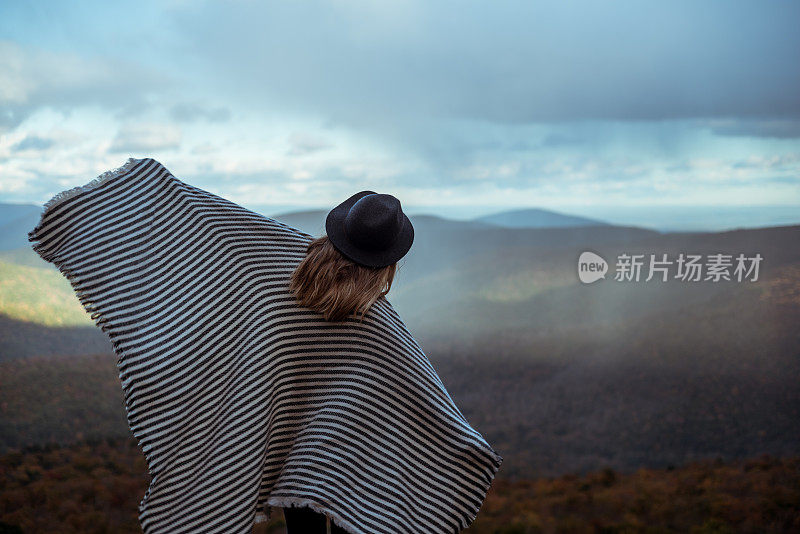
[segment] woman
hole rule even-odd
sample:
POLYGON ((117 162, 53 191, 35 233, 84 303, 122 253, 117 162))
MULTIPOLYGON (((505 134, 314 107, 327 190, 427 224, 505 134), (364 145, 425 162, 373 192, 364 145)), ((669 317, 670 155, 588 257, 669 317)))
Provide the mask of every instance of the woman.
POLYGON ((330 211, 325 222, 327 235, 314 240, 308 245, 307 254, 292 274, 290 289, 297 297, 300 304, 314 309, 323 314, 327 321, 340 321, 352 313, 360 313, 361 321, 368 309, 382 296, 386 295, 390 289, 396 271, 397 263, 411 248, 414 238, 414 230, 410 219, 403 213, 399 200, 391 195, 362 191, 352 196, 330 211))
POLYGON ((36 253, 57 266, 72 285, 82 305, 109 338, 115 351, 129 425, 145 456, 151 481, 139 505, 139 518, 144 534, 211 532, 250 534, 254 523, 270 519, 272 507, 282 507, 292 532, 320 528, 320 513, 348 534, 451 533, 466 529, 475 518, 503 459, 460 413, 428 359, 386 297, 398 260, 410 249, 414 231, 396 198, 363 190, 332 210, 326 221, 327 237, 317 238, 176 178, 158 160, 134 159, 84 185, 62 192, 46 203, 39 224, 28 234, 36 253))
MULTIPOLYGON (((301 305, 315 310, 329 321, 340 321, 351 314, 359 314, 362 321, 366 312, 378 299, 389 292, 396 272, 397 263, 408 251, 413 243, 414 231, 411 221, 402 211, 400 201, 391 195, 363 191, 354 195, 330 211, 326 219, 326 234, 308 244, 307 254, 292 274, 290 288, 301 305)), ((326 516, 307 507, 289 507, 283 509, 287 527, 287 534, 326 534, 326 516)), ((346 531, 331 521, 331 534, 344 534, 346 531)))

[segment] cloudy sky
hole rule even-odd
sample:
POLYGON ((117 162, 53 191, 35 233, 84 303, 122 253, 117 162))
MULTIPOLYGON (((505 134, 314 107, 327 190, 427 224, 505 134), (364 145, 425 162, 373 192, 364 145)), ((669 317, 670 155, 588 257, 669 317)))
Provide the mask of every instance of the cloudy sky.
POLYGON ((800 222, 800 3, 789 1, 551 2, 342 0, 323 2, 190 1, 152 2, 0 2, 0 202, 44 202, 61 190, 79 185, 133 157, 155 157, 181 179, 245 205, 277 213, 286 208, 329 208, 363 188, 396 195, 409 211, 461 216, 529 206, 613 218, 615 214, 696 211, 711 206, 737 213, 796 213, 800 222))

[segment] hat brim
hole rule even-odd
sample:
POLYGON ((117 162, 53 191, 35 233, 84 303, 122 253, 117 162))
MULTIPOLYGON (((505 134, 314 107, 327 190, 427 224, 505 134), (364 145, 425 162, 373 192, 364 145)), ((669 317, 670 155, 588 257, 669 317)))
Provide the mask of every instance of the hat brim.
POLYGON ((414 238, 414 228, 409 218, 403 213, 404 220, 401 230, 393 244, 385 250, 369 251, 357 248, 349 240, 344 230, 344 221, 350 209, 358 200, 367 195, 376 193, 372 191, 362 191, 355 194, 334 208, 328 213, 325 224, 327 236, 337 250, 353 262, 369 267, 383 267, 393 264, 403 257, 411 248, 414 238))

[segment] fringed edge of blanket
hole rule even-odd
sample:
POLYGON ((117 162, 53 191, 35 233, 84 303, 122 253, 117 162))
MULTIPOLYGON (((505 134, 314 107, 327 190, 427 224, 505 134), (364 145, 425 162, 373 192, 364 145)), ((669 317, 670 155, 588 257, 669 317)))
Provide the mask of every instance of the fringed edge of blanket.
POLYGON ((52 254, 47 253, 40 244, 38 235, 46 219, 46 215, 55 207, 69 199, 75 196, 92 190, 100 186, 108 181, 126 173, 142 160, 134 158, 129 158, 124 164, 119 167, 104 172, 89 182, 60 192, 55 195, 43 205, 39 220, 35 228, 28 232, 28 240, 32 245, 33 250, 46 261, 53 263, 53 259, 52 254))
POLYGON ((34 229, 28 232, 27 238, 33 250, 44 260, 55 265, 59 270, 71 283, 81 304, 98 327, 105 332, 105 321, 99 317, 96 309, 78 283, 77 278, 72 272, 54 257, 55 252, 47 252, 40 241, 39 233, 46 219, 47 214, 54 208, 65 201, 77 195, 93 190, 110 180, 126 173, 142 160, 134 158, 129 158, 124 164, 114 169, 109 170, 102 173, 87 183, 59 192, 44 204, 37 224, 34 229))
MULTIPOLYGON (((273 496, 268 498, 264 506, 267 510, 264 520, 256 516, 256 522, 268 521, 272 515, 271 506, 284 508, 289 507, 306 506, 322 514, 349 533, 354 534, 363 534, 355 526, 337 513, 313 500, 304 497, 288 496, 273 496)), ((480 503, 463 517, 465 525, 460 530, 464 530, 470 527, 476 519, 491 486, 504 460, 505 459, 490 446, 492 464, 480 488, 480 503)))
POLYGON ((504 460, 504 459, 491 445, 487 445, 490 452, 491 465, 482 485, 480 487, 480 503, 469 512, 465 517, 465 524, 463 530, 467 529, 472 525, 484 503, 489 491, 504 460))
MULTIPOLYGON (((98 311, 85 290, 84 283, 77 274, 53 253, 48 253, 42 248, 39 233, 49 211, 66 200, 81 193, 88 192, 112 179, 124 174, 142 160, 134 158, 129 158, 126 163, 117 168, 104 172, 88 183, 60 192, 44 204, 39 221, 35 228, 28 233, 28 239, 34 251, 47 262, 54 264, 70 283, 80 303, 98 327, 107 334, 117 358, 117 367, 125 395, 128 393, 119 367, 126 357, 116 336, 106 328, 107 318, 98 311)), ((154 479, 156 475, 150 468, 153 460, 150 447, 145 446, 145 436, 141 429, 132 424, 130 416, 130 408, 126 400, 124 407, 129 427, 145 457, 149 476, 154 479)), ((146 530, 147 522, 142 505, 149 495, 152 481, 138 505, 139 518, 143 529, 146 530)))
POLYGON ((77 186, 63 191, 57 194, 44 204, 42 215, 55 206, 68 199, 78 194, 89 191, 101 185, 107 181, 120 175, 130 170, 135 164, 141 160, 131 157, 122 165, 116 168, 104 172, 86 184, 77 186))

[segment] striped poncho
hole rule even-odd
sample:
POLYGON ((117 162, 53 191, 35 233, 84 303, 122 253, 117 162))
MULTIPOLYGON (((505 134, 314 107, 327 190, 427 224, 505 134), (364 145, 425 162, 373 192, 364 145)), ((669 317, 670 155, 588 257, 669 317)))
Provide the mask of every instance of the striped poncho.
POLYGON ((360 324, 353 316, 340 323, 326 322, 321 313, 299 306, 289 289, 289 278, 314 237, 175 178, 158 160, 130 158, 126 164, 83 185, 60 193, 46 203, 39 224, 28 235, 37 254, 61 269, 96 324, 108 335, 115 351, 129 425, 145 455, 151 482, 139 504, 139 520, 145 533, 188 532, 251 533, 254 522, 270 519, 273 507, 309 506, 353 534, 456 533, 472 524, 503 459, 468 422, 456 406, 429 361, 385 296, 378 299, 360 324))

